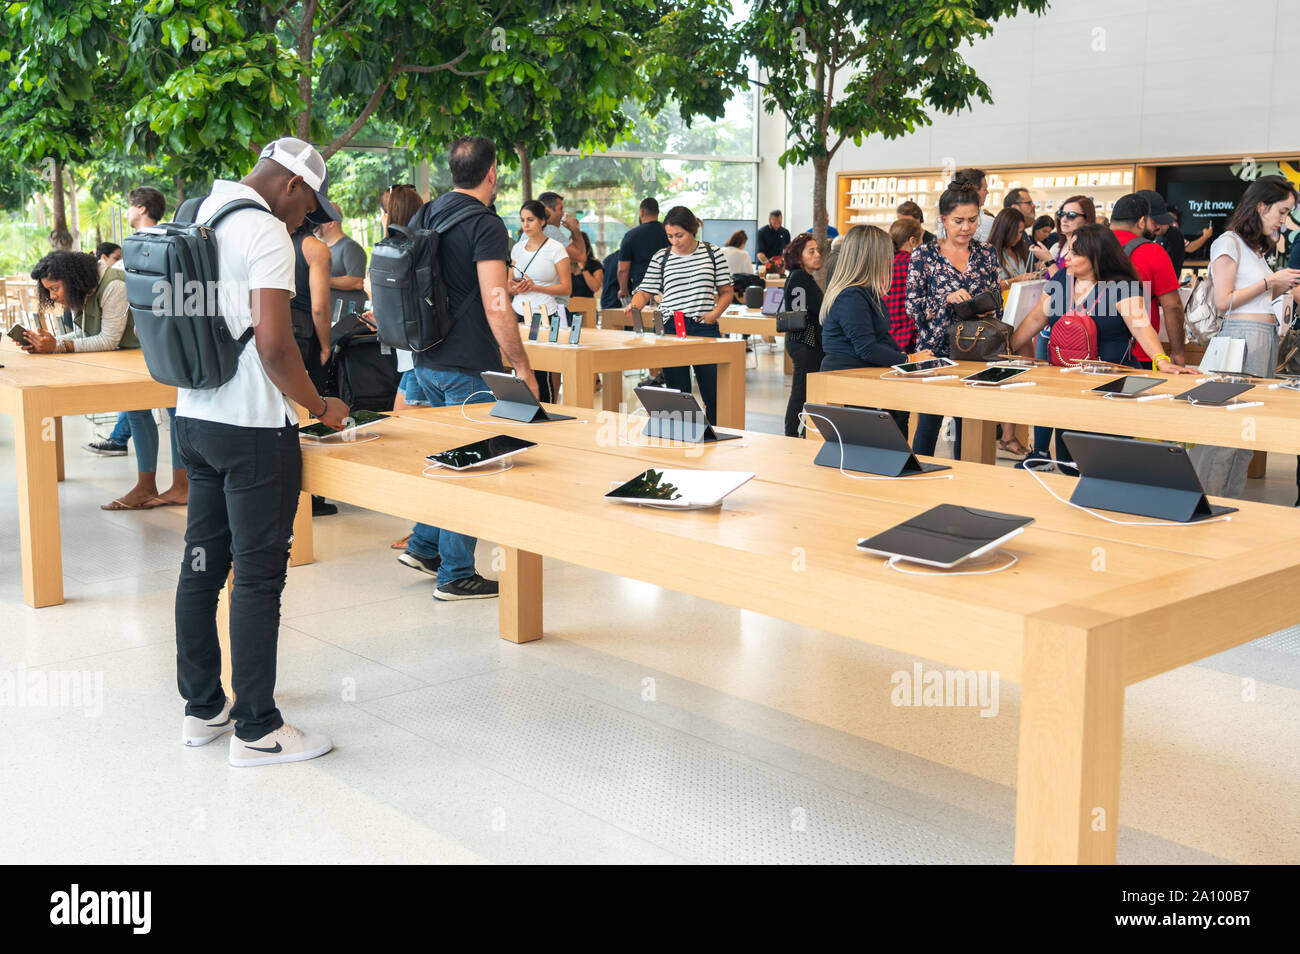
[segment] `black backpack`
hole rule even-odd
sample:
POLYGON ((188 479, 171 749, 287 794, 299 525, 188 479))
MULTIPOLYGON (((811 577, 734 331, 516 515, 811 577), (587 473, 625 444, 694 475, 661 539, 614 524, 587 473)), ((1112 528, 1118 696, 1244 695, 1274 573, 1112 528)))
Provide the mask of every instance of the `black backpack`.
POLYGON ((183 203, 174 222, 163 223, 126 237, 122 244, 126 291, 137 334, 150 375, 161 384, 192 389, 212 389, 227 383, 236 373, 240 355, 254 333, 251 326, 236 340, 220 311, 218 288, 219 272, 215 225, 228 214, 243 209, 255 209, 271 214, 264 206, 250 199, 236 199, 225 204, 202 225, 193 222, 202 197, 183 203))
MULTIPOLYGON (((445 217, 434 216, 430 228, 390 225, 387 236, 373 248, 370 267, 372 305, 380 342, 392 347, 417 352, 426 352, 440 344, 450 333, 456 321, 476 298, 472 293, 453 310, 450 303, 443 264, 440 259, 441 236, 457 225, 491 210, 476 202, 445 217)), ((412 221, 425 221, 429 215, 427 204, 412 221)))
POLYGON ((374 331, 353 314, 340 319, 331 331, 334 380, 338 396, 350 409, 387 412, 393 409, 398 386, 396 355, 391 348, 381 343, 374 331))

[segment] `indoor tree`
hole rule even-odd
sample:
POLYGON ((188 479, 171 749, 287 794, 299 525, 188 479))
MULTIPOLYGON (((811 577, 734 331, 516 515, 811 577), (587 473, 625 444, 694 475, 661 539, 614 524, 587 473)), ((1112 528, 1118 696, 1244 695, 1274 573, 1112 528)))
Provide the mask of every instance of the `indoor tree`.
MULTIPOLYGON (((740 25, 721 29, 708 20, 697 24, 700 70, 739 89, 752 80, 738 65, 748 56, 757 62, 766 112, 780 112, 788 124, 788 139, 780 160, 783 164, 812 163, 814 174, 813 201, 814 234, 825 249, 828 220, 827 193, 831 160, 848 140, 858 145, 872 134, 894 139, 929 124, 933 112, 951 113, 992 97, 987 85, 964 60, 961 47, 992 32, 994 21, 1023 11, 1041 13, 1048 0, 756 0, 740 25)), ((693 107, 690 99, 683 101, 683 110, 693 107)))

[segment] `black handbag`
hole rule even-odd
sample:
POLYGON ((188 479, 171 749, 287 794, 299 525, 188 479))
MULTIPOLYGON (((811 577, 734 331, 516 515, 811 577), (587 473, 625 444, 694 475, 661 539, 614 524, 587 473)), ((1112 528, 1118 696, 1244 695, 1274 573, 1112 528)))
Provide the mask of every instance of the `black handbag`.
POLYGON ((799 333, 804 331, 807 327, 807 311, 793 311, 775 314, 777 332, 781 334, 799 333))

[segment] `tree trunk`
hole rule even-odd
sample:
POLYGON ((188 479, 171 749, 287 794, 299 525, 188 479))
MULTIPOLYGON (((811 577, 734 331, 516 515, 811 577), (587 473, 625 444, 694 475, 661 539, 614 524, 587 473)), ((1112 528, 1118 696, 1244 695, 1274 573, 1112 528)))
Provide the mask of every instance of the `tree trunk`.
POLYGON ((185 201, 184 181, 182 178, 178 177, 176 181, 176 210, 179 210, 180 205, 185 201))
POLYGON ((67 226, 63 174, 63 164, 56 162, 54 170, 54 177, 51 199, 52 207, 50 239, 51 250, 67 250, 71 248, 72 238, 67 226))
POLYGON ((828 215, 827 202, 828 171, 830 161, 829 157, 815 157, 813 161, 814 169, 813 202, 813 235, 824 257, 829 254, 829 242, 827 236, 828 215))
POLYGON ((310 0, 302 4, 297 38, 298 54, 301 69, 298 81, 298 91, 304 107, 297 117, 295 136, 306 142, 310 142, 310 129, 312 102, 312 56, 314 40, 314 17, 318 3, 314 0, 310 0))
POLYGON ((520 160, 520 170, 522 198, 525 203, 533 198, 532 189, 532 178, 531 161, 526 146, 518 143, 515 148, 520 160))
POLYGON ((72 247, 80 248, 81 233, 79 215, 79 204, 75 178, 71 169, 65 169, 68 186, 70 229, 72 240, 72 247))

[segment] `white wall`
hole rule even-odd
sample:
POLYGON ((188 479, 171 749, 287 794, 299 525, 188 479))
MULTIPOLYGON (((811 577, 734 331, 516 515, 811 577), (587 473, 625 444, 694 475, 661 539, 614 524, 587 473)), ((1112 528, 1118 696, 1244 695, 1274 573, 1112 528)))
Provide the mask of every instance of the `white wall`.
MULTIPOLYGON (((1300 152, 1300 0, 1055 0, 1043 16, 1024 15, 994 24, 994 35, 970 48, 965 58, 990 87, 994 102, 953 116, 936 114, 931 125, 894 142, 873 136, 859 147, 847 142, 832 162, 829 204, 834 224, 834 173, 841 171, 933 168, 937 176, 948 158, 959 167, 1092 160, 1126 160, 1197 155, 1250 155, 1273 151, 1300 152)), ((811 224, 812 167, 787 169, 790 208, 786 220, 791 229, 811 224)))

